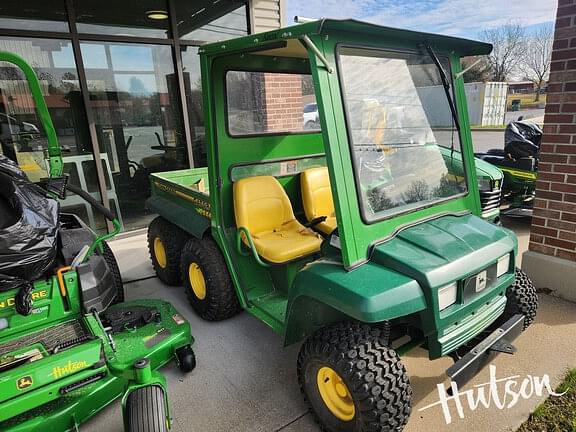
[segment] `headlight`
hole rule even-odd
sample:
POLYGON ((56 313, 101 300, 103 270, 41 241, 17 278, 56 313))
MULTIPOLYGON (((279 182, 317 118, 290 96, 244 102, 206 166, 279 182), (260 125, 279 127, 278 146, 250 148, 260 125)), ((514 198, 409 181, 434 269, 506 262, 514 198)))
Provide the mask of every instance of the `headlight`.
POLYGON ((503 275, 508 272, 510 264, 510 254, 508 254, 498 259, 497 266, 497 277, 499 277, 503 275))
POLYGON ((456 302, 457 296, 457 282, 453 282, 452 284, 447 285, 443 287, 438 290, 438 296, 439 310, 443 310, 456 302))
POLYGON ((492 189, 491 179, 488 177, 478 177, 478 187, 479 191, 491 191, 492 189))

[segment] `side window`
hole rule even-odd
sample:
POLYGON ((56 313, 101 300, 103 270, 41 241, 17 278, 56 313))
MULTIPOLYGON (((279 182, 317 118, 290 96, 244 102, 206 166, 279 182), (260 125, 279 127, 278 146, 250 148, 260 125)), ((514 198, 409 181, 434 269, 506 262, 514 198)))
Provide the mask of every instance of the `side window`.
POLYGON ((316 102, 311 75, 279 73, 235 71, 228 71, 226 75, 227 123, 229 133, 234 136, 266 134, 288 132, 296 133, 306 131, 318 131, 320 127, 316 102))
MULTIPOLYGON (((42 178, 48 176, 48 172, 45 157, 45 152, 47 148, 47 141, 45 133, 34 106, 31 97, 26 99, 27 105, 27 111, 23 110, 21 105, 14 103, 15 98, 3 97, 4 93, 0 89, 0 153, 16 162, 26 173, 31 181, 38 181, 42 178)), ((27 91, 27 83, 23 78, 21 88, 27 91)), ((24 96, 29 95, 24 92, 24 96)))

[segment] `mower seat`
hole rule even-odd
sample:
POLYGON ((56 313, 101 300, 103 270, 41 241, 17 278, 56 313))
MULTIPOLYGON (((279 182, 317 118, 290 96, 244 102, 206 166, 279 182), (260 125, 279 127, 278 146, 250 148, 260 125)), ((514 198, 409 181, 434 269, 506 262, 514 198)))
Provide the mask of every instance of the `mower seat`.
POLYGON ((317 167, 308 169, 302 172, 300 177, 301 185, 301 191, 304 209, 307 220, 311 221, 320 217, 326 217, 326 220, 316 225, 316 228, 323 233, 329 235, 336 229, 337 225, 332 194, 330 185, 330 181, 327 167, 317 167))
MULTIPOLYGON (((319 251, 322 240, 318 234, 300 224, 295 218, 291 204, 285 191, 275 177, 269 176, 256 176, 242 179, 234 183, 233 190, 235 218, 238 227, 243 227, 248 230, 258 254, 268 262, 279 264, 288 262, 319 251)), ((248 245, 247 239, 243 236, 244 243, 248 245)))

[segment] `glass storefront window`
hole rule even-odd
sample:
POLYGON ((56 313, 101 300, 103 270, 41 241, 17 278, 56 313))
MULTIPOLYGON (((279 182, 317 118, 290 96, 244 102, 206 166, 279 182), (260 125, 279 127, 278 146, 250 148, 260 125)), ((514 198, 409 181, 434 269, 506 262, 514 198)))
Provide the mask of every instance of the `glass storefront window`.
POLYGON ((65 8, 64 0, 49 1, 27 0, 24 2, 20 0, 2 0, 0 3, 0 29, 8 29, 61 32, 67 32, 69 31, 67 14, 65 8))
MULTIPOLYGON (((71 176, 70 181, 90 191, 99 200, 100 196, 98 187, 86 187, 98 183, 90 138, 71 44, 68 40, 28 38, 12 38, 0 37, 0 50, 12 52, 22 57, 32 65, 39 79, 41 88, 53 121, 59 143, 63 150, 64 170, 71 176)), ((27 81, 20 69, 8 63, 0 63, 0 152, 17 162, 33 182, 48 175, 46 160, 47 141, 45 132, 36 110, 27 81)), ((62 204, 63 211, 76 213, 97 230, 106 229, 104 220, 96 214, 77 196, 71 194, 62 204)))
MULTIPOLYGON (((192 154, 195 166, 207 166, 198 45, 248 35, 248 3, 244 0, 218 0, 210 2, 171 0, 126 0, 122 2, 107 0, 78 0, 28 1, 0 0, 0 49, 18 54, 31 64, 38 75, 63 153, 65 171, 72 181, 98 198, 105 189, 111 207, 118 215, 126 230, 145 227, 152 216, 143 207, 150 192, 149 175, 154 172, 190 168, 187 142, 185 138, 181 98, 186 98, 192 154), (79 38, 86 83, 80 81, 72 41, 79 38), (185 88, 180 88, 174 68, 174 55, 181 55, 185 88), (76 35, 71 34, 67 11, 70 5, 70 16, 75 16, 76 35), (182 38, 181 52, 175 54, 172 39, 182 38), (95 161, 92 145, 99 147, 100 159, 95 161), (172 28, 171 9, 176 13, 176 29, 172 28), (88 128, 87 108, 89 113, 94 129, 88 128), (88 89, 88 99, 82 94, 81 89, 88 89), (34 37, 28 37, 27 30, 36 32, 34 37)), ((22 74, 9 65, 0 63, 0 154, 5 154, 22 164, 33 181, 47 176, 46 155, 47 140, 22 74)), ((106 231, 106 223, 76 196, 71 193, 62 208, 79 216, 95 230, 106 231)))
POLYGON ((91 108, 94 114, 96 128, 101 153, 106 156, 106 176, 112 179, 109 194, 118 197, 121 215, 125 229, 132 229, 146 227, 150 219, 144 208, 145 200, 150 195, 149 174, 156 172, 188 168, 187 151, 179 107, 177 79, 173 67, 171 46, 141 44, 81 42, 82 56, 84 60, 91 108))
POLYGON ((120 36, 132 36, 156 38, 167 38, 169 33, 168 7, 166 0, 125 0, 120 2, 112 0, 75 0, 74 5, 77 17, 77 28, 79 33, 85 33, 120 36))
POLYGON ((187 104, 190 129, 192 141, 192 146, 193 158, 195 167, 202 167, 207 165, 207 154, 204 124, 203 106, 201 86, 200 60, 198 54, 198 47, 188 46, 183 46, 181 49, 183 72, 185 87, 185 93, 187 104))
POLYGON ((226 0, 218 3, 219 8, 207 8, 194 2, 185 2, 181 1, 176 3, 177 25, 177 34, 181 39, 208 42, 218 41, 235 38, 247 35, 247 6, 242 2, 226 0), (222 15, 224 9, 226 13, 222 15))

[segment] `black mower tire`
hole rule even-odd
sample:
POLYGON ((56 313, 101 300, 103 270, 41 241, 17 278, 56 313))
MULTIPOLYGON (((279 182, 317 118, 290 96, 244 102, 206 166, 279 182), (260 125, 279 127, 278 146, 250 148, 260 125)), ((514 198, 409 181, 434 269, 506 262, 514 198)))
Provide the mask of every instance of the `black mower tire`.
POLYGON ((112 275, 114 285, 117 293, 112 303, 113 304, 121 303, 125 301, 125 296, 122 278, 116 258, 112 250, 106 242, 102 242, 102 255, 112 275))
POLYGON ((177 349, 175 353, 178 361, 178 365, 180 370, 184 373, 188 373, 192 371, 196 366, 196 359, 195 354, 190 344, 177 349))
POLYGON ((412 390, 407 372, 398 355, 393 349, 385 345, 379 331, 367 325, 351 322, 343 322, 319 330, 305 341, 301 348, 298 358, 297 372, 301 391, 316 421, 324 432, 401 431, 407 423, 411 410, 412 390), (319 387, 320 370, 327 367, 333 370, 346 387, 347 396, 354 406, 353 417, 343 420, 330 410, 324 400, 319 387))
POLYGON ((515 282, 506 290, 507 303, 504 311, 497 321, 498 326, 502 324, 517 314, 522 314, 525 318, 523 330, 526 330, 532 323, 536 317, 538 306, 538 297, 536 289, 527 274, 517 267, 515 273, 515 282))
POLYGON ((163 389, 156 384, 136 389, 129 394, 126 405, 126 411, 128 432, 169 432, 165 397, 163 389))
POLYGON ((181 275, 189 302, 197 314, 203 319, 209 321, 221 321, 232 317, 241 311, 241 306, 224 258, 215 241, 211 237, 207 236, 200 239, 190 237, 183 248, 181 256, 181 275), (190 268, 194 263, 199 267, 205 285, 204 290, 204 296, 199 297, 194 290, 189 276, 190 268))
POLYGON ((176 286, 181 284, 180 261, 181 251, 189 236, 186 232, 181 229, 160 216, 158 216, 150 223, 147 234, 148 248, 153 267, 158 278, 167 285, 176 286), (158 260, 155 248, 157 238, 159 239, 165 251, 165 262, 161 264, 158 260))

